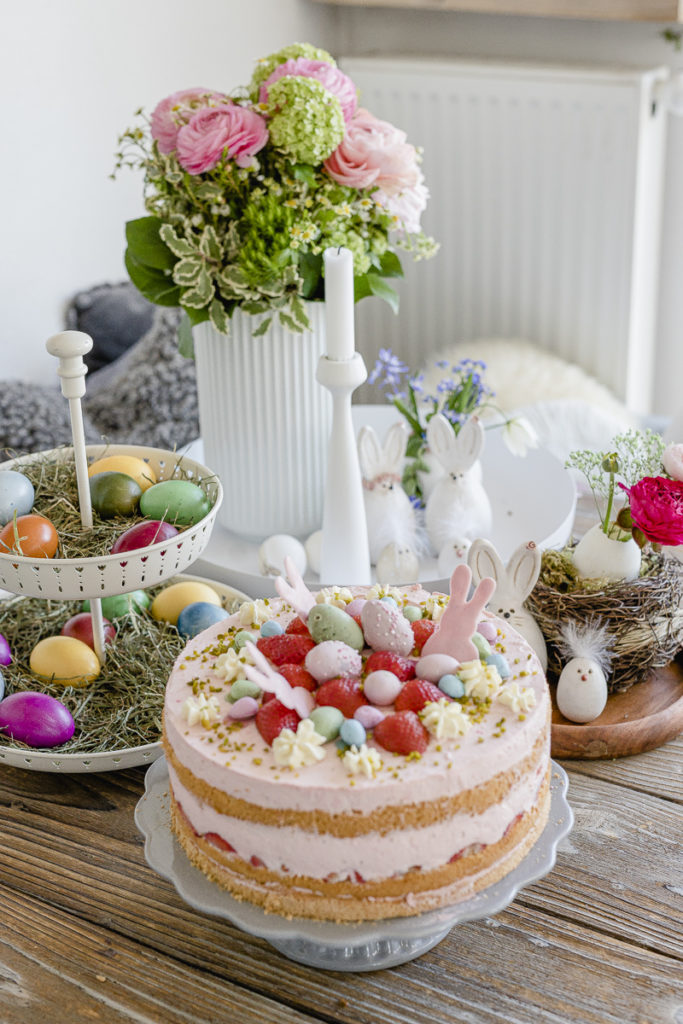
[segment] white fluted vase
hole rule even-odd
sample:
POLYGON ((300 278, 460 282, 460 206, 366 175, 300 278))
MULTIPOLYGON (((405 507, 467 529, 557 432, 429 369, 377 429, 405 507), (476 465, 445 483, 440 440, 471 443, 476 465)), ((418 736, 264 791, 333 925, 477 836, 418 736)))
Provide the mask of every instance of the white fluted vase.
POLYGON ((253 331, 264 319, 236 310, 231 319, 229 336, 220 335, 208 321, 193 328, 195 348, 200 425, 204 446, 204 462, 216 472, 224 487, 224 501, 219 513, 219 522, 230 531, 255 542, 279 532, 304 537, 321 527, 327 451, 332 408, 329 392, 315 380, 318 359, 325 351, 325 303, 309 301, 305 306, 312 330, 297 334, 281 326, 276 315, 264 336, 253 337, 253 331))

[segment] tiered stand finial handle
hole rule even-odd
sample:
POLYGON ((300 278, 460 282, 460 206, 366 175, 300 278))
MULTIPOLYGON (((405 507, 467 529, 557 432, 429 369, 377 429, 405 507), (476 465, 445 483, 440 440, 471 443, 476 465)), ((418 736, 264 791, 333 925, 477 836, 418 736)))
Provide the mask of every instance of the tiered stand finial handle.
MULTIPOLYGON (((84 332, 74 331, 64 331, 50 337, 46 343, 47 352, 59 359, 58 374, 60 378, 62 393, 68 399, 72 433, 80 513, 82 525, 85 530, 91 530, 93 526, 92 509, 89 485, 86 448, 81 403, 81 399, 85 393, 85 376, 88 372, 82 357, 94 346, 91 337, 84 332)), ((90 601, 93 630, 94 647, 101 664, 105 662, 105 642, 101 599, 94 598, 90 601)))

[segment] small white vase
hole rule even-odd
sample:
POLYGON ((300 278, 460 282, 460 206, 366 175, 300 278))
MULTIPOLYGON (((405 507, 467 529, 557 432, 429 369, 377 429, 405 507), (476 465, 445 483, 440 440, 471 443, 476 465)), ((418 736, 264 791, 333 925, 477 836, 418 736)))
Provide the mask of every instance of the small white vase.
POLYGON ((253 331, 264 319, 236 310, 231 318, 229 336, 220 335, 208 321, 194 327, 199 413, 205 464, 215 471, 223 484, 225 498, 218 517, 222 526, 248 540, 262 540, 276 533, 303 537, 321 527, 328 441, 330 432, 332 405, 329 392, 315 380, 319 357, 325 353, 325 306, 323 302, 306 302, 306 310, 312 329, 299 334, 282 327, 276 315, 264 336, 253 337, 253 331))
POLYGON ((626 581, 636 579, 639 575, 641 563, 641 550, 632 537, 625 542, 606 536, 600 524, 595 524, 579 542, 573 552, 573 562, 580 576, 584 578, 604 578, 614 581, 626 581))

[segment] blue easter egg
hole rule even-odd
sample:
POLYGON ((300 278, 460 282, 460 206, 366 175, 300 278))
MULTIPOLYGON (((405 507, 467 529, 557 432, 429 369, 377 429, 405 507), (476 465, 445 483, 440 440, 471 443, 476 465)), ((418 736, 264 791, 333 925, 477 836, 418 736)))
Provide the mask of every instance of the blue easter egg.
POLYGON ((392 605, 397 608, 398 605, 395 599, 389 595, 388 595, 381 598, 380 601, 383 603, 392 605))
POLYGON ((178 616, 176 625, 179 633, 184 637, 191 638, 218 622, 227 618, 229 613, 222 607, 207 602, 199 601, 185 606, 178 616))
POLYGON ((349 746, 354 745, 359 748, 366 740, 366 731, 362 724, 356 719, 345 719, 340 728, 339 733, 340 738, 349 746))
POLYGON ((5 470, 0 472, 0 526, 4 526, 13 519, 15 512, 18 517, 28 514, 32 509, 35 495, 33 486, 28 478, 22 474, 13 470, 5 470))
POLYGON ((260 631, 260 635, 263 637, 271 637, 284 633, 284 629, 282 625, 274 620, 269 620, 262 624, 260 631))
POLYGON ((506 659, 501 653, 493 652, 485 658, 486 663, 495 666, 498 670, 500 677, 504 679, 510 676, 511 672, 509 665, 506 659))
POLYGON ((459 699, 465 695, 465 688, 461 679, 454 674, 448 673, 442 676, 438 682, 438 688, 447 696, 453 699, 459 699))

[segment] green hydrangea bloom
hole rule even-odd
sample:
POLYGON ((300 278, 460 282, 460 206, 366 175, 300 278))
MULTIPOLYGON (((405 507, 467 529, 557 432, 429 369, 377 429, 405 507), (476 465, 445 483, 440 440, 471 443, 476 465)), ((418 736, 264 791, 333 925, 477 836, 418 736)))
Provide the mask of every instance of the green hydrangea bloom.
POLYGON ((339 100, 314 79, 302 77, 284 77, 269 87, 268 111, 271 115, 268 124, 272 144, 279 148, 299 162, 315 165, 319 164, 332 154, 341 142, 345 132, 345 122, 339 100))
POLYGON ((290 260, 289 247, 291 230, 296 218, 296 211, 283 205, 273 194, 263 196, 245 207, 242 216, 239 227, 241 243, 237 260, 249 283, 255 289, 260 289, 265 284, 276 281, 282 276, 283 265, 290 260))
POLYGON ((326 62, 336 67, 336 60, 326 51, 306 43, 295 43, 285 47, 279 51, 259 60, 253 74, 249 88, 251 97, 256 100, 261 85, 279 65, 291 59, 296 59, 301 57, 326 62))

